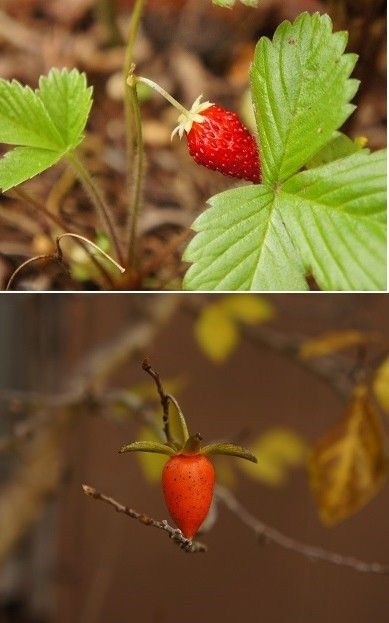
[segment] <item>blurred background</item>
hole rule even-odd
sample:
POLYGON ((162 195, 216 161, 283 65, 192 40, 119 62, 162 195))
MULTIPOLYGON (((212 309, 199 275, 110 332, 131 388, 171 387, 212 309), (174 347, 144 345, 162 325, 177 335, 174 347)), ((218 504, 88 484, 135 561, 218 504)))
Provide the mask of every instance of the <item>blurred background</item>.
MULTIPOLYGON (((14 295, 0 300, 0 619, 1 623, 99 623, 138 620, 148 623, 215 621, 230 623, 255 617, 273 623, 282 621, 367 623, 387 618, 388 577, 317 562, 271 544, 265 545, 219 501, 200 539, 209 546, 206 554, 185 554, 160 531, 145 527, 82 493, 82 482, 158 520, 167 517, 158 480, 162 464, 116 453, 122 444, 152 434, 147 422, 160 423, 160 408, 151 380, 140 370, 143 357, 148 355, 169 390, 178 397, 192 432, 199 431, 207 442, 222 438, 256 449, 259 469, 246 470, 238 459, 216 457, 218 479, 255 517, 297 539, 369 561, 389 562, 388 514, 389 502, 385 467, 379 467, 379 480, 358 512, 346 511, 344 519, 330 528, 322 523, 307 474, 307 460, 317 440, 332 430, 342 417, 356 379, 373 378, 376 416, 381 422, 375 458, 386 462, 383 430, 387 429, 387 372, 389 299, 384 295, 276 295, 267 297, 238 295, 76 295, 14 295)), ((367 419, 362 441, 369 435, 367 419)))
MULTIPOLYGON (((249 97, 249 69, 256 43, 261 36, 272 36, 279 23, 286 18, 292 20, 303 11, 329 12, 336 30, 349 30, 348 50, 360 54, 354 74, 362 83, 354 100, 358 107, 343 129, 352 138, 364 137, 373 151, 386 145, 386 2, 378 0, 261 0, 255 10, 237 0, 232 11, 216 6, 209 0, 147 0, 134 53, 138 73, 159 83, 187 107, 200 95, 240 113, 245 123, 254 131, 253 113, 249 97)), ((122 71, 133 1, 127 0, 0 0, 0 77, 36 87, 40 75, 48 72, 51 67, 75 67, 85 72, 94 89, 94 103, 82 154, 89 169, 98 179, 119 227, 124 225, 128 205, 122 71)), ((212 195, 242 183, 195 164, 187 153, 186 141, 169 140, 177 119, 177 112, 162 98, 146 88, 141 89, 143 134, 146 154, 146 177, 144 185, 144 205, 139 222, 139 262, 143 268, 140 289, 179 290, 185 266, 181 260, 182 252, 191 234, 189 228, 212 195)), ((0 283, 3 288, 13 270, 26 258, 53 252, 56 236, 61 230, 29 201, 10 192, 0 198, 0 283)), ((99 229, 94 210, 71 170, 60 164, 22 186, 28 193, 44 203, 48 211, 60 219, 65 229, 83 234, 109 252, 109 242, 99 229)), ((63 240, 64 252, 70 267, 70 276, 53 261, 47 266, 34 264, 19 276, 18 290, 71 290, 106 289, 107 284, 86 255, 71 239, 63 240)), ((115 289, 127 289, 128 284, 118 282, 115 289)))

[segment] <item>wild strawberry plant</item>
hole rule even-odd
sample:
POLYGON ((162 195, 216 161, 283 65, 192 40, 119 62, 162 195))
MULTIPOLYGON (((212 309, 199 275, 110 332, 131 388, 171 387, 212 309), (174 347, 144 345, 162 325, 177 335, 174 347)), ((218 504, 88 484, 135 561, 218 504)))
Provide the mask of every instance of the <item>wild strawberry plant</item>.
POLYGON ((292 23, 285 21, 277 29, 272 40, 262 36, 258 43, 251 71, 251 91, 257 127, 262 177, 261 184, 235 188, 210 198, 210 206, 193 224, 196 235, 187 248, 183 258, 192 264, 185 276, 184 288, 194 290, 308 290, 307 277, 312 275, 322 290, 382 290, 386 288, 386 197, 385 193, 386 151, 371 152, 336 132, 356 108, 350 103, 358 88, 358 80, 349 78, 357 60, 356 54, 345 53, 347 32, 333 33, 331 19, 326 15, 303 13, 292 23))
MULTIPOLYGON (((234 112, 226 110, 216 103, 196 101, 190 110, 186 109, 160 87, 146 78, 135 75, 132 63, 132 52, 144 2, 139 0, 134 8, 124 68, 127 142, 129 181, 133 189, 128 221, 128 235, 118 235, 112 212, 78 154, 92 103, 92 88, 87 86, 86 76, 76 71, 52 69, 47 76, 41 76, 36 92, 13 81, 0 80, 0 141, 14 147, 0 161, 0 190, 8 191, 64 159, 73 167, 97 209, 108 246, 115 253, 115 260, 93 242, 74 232, 64 232, 88 250, 95 266, 113 287, 142 287, 143 270, 136 255, 136 236, 137 218, 142 202, 143 159, 141 116, 136 87, 143 82, 154 87, 180 110, 177 133, 186 137, 189 152, 196 162, 235 178, 253 182, 211 197, 209 206, 192 225, 196 233, 182 257, 191 264, 184 279, 184 288, 192 290, 306 290, 311 276, 322 290, 384 290, 386 286, 386 239, 385 150, 370 153, 361 140, 352 140, 338 130, 356 108, 351 102, 358 88, 358 81, 350 77, 357 59, 355 54, 345 53, 347 32, 333 33, 331 19, 326 15, 303 13, 292 23, 286 21, 279 26, 272 40, 262 36, 258 43, 251 71, 251 93, 258 135, 254 137, 234 112), (116 275, 118 270, 125 274, 122 283, 116 275), (101 259, 92 254, 92 249, 99 251, 101 259)), ((9 284, 26 264, 45 257, 63 261, 58 237, 56 255, 32 257, 14 272, 9 284)), ((233 6, 233 1, 223 1, 222 6, 233 6)))

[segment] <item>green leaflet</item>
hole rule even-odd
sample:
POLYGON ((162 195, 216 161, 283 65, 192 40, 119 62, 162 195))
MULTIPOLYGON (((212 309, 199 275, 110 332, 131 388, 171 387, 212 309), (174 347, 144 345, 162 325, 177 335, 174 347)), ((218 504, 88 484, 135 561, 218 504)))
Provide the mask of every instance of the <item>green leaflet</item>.
POLYGON ((321 167, 297 174, 284 184, 279 195, 279 205, 285 224, 302 258, 307 272, 312 272, 320 288, 328 290, 386 290, 386 150, 369 154, 363 151, 321 167))
POLYGON ((65 152, 60 150, 56 151, 34 147, 16 147, 5 154, 0 160, 0 187, 2 191, 6 191, 29 179, 42 172, 59 161, 65 152))
POLYGON ((57 69, 52 69, 47 76, 42 76, 39 81, 39 96, 48 112, 66 145, 74 148, 83 140, 83 133, 92 103, 92 88, 87 86, 86 75, 73 68, 70 72, 64 69, 60 71, 57 69))
POLYGON ((185 260, 193 263, 185 275, 184 288, 196 290, 302 290, 307 288, 303 273, 303 264, 296 254, 289 236, 283 224, 281 215, 275 204, 273 192, 262 186, 246 186, 221 193, 210 200, 211 207, 198 217, 192 227, 198 233, 188 246, 184 255, 185 260))
POLYGON ((348 78, 357 60, 356 54, 343 54, 347 41, 347 32, 332 33, 331 19, 326 15, 302 13, 293 24, 285 20, 277 29, 272 41, 263 36, 258 42, 251 74, 252 94, 259 136, 263 181, 272 184, 286 179, 301 168, 317 151, 329 141, 334 131, 340 127, 356 107, 349 103, 357 90, 359 82, 348 78))
POLYGON ((87 87, 85 75, 74 69, 70 71, 66 70, 52 69, 47 76, 41 77, 38 90, 34 91, 28 87, 24 87, 15 81, 0 80, 0 142, 18 146, 0 160, 0 189, 5 191, 36 175, 56 163, 67 153, 75 149, 81 141, 92 103, 92 89, 87 87))

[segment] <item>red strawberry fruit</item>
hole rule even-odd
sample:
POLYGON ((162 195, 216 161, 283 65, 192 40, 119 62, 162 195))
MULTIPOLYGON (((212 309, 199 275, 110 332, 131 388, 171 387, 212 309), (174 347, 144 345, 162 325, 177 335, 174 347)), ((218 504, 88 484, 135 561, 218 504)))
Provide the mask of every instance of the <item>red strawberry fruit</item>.
POLYGON ((238 115, 215 104, 212 104, 201 113, 202 122, 193 122, 191 129, 187 134, 188 151, 197 163, 227 175, 256 183, 261 181, 258 151, 256 140, 241 121, 238 115))
POLYGON ((186 132, 189 152, 197 163, 206 167, 220 172, 225 175, 247 180, 256 183, 261 183, 260 161, 256 139, 244 125, 237 114, 211 102, 201 102, 202 95, 198 97, 189 110, 185 108, 159 85, 148 79, 130 74, 128 82, 131 86, 137 81, 146 84, 154 89, 162 95, 180 111, 177 126, 172 134, 172 138, 177 133, 181 139, 186 132))
MULTIPOLYGON (((120 453, 136 451, 154 452, 171 456, 162 471, 162 484, 165 501, 171 517, 187 539, 192 539, 207 515, 212 501, 215 478, 214 466, 207 456, 214 454, 223 454, 241 457, 256 463, 256 457, 242 447, 227 443, 213 444, 204 447, 200 446, 201 437, 197 434, 193 436, 186 435, 185 443, 181 446, 175 442, 162 443, 158 442, 134 442, 121 448, 120 453)), ((187 431, 186 424, 184 430, 187 431)))

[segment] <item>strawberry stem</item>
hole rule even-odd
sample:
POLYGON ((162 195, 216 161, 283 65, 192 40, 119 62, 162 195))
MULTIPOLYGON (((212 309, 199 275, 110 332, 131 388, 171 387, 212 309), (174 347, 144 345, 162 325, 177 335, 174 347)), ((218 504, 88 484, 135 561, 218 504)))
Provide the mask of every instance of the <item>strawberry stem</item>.
POLYGON ((140 82, 150 87, 164 97, 168 101, 182 114, 189 117, 191 112, 188 110, 174 98, 162 87, 153 81, 147 78, 140 76, 136 76, 135 79, 138 82, 140 82))

